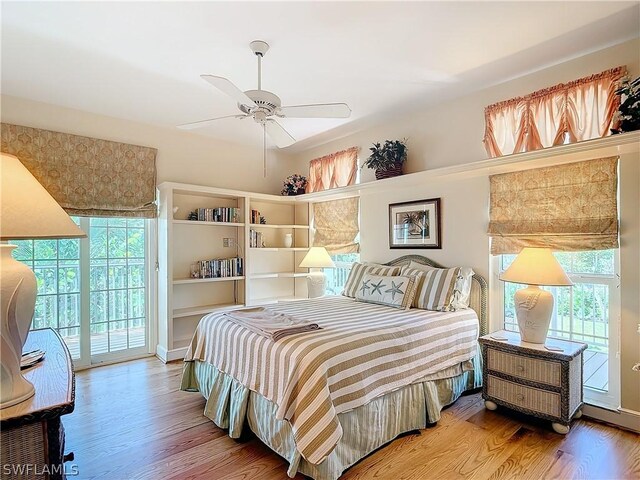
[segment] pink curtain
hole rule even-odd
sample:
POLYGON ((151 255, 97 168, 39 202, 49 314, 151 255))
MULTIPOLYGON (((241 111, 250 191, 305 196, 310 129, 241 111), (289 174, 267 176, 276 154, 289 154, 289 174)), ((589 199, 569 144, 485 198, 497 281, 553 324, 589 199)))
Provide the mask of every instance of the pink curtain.
POLYGON ((571 143, 609 135, 614 122, 614 115, 619 106, 620 98, 615 94, 619 81, 626 73, 625 67, 619 67, 585 78, 537 91, 528 95, 490 105, 485 110, 485 134, 483 142, 490 157, 494 157, 544 148, 565 143, 566 140, 571 143))
POLYGON ((322 157, 311 161, 307 189, 307 193, 316 192, 355 184, 357 169, 357 161, 358 147, 351 147, 351 148, 322 157))

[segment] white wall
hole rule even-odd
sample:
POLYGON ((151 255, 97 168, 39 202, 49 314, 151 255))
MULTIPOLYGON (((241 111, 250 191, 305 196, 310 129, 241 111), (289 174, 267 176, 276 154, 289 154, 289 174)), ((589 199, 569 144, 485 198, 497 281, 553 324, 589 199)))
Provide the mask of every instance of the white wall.
MULTIPOLYGON (((293 154, 301 171, 308 171, 308 162, 314 158, 353 146, 360 146, 360 164, 368 155, 368 148, 372 143, 392 139, 408 138, 409 157, 405 167, 405 174, 435 168, 472 162, 488 158, 482 143, 484 132, 484 108, 493 103, 529 93, 542 88, 569 81, 624 64, 635 78, 640 73, 640 38, 631 41, 525 76, 419 112, 408 113, 401 117, 391 119, 382 124, 307 150, 293 154)), ((373 170, 362 169, 362 183, 374 180, 373 170)))
POLYGON ((478 273, 487 278, 489 265, 488 249, 489 241, 486 232, 488 209, 488 177, 479 177, 454 181, 440 181, 436 184, 413 189, 398 189, 375 193, 375 189, 364 190, 360 198, 361 212, 361 258, 366 261, 385 262, 404 254, 418 254, 426 256, 444 265, 461 265, 470 266, 478 273), (390 249, 388 230, 388 204, 429 198, 442 198, 441 210, 442 220, 442 249, 390 249))
POLYGON ((631 371, 632 366, 640 360, 640 154, 622 156, 620 162, 620 267, 621 324, 620 341, 621 383, 622 387, 621 398, 621 404, 623 408, 640 412, 640 372, 631 371))
POLYGON ((266 193, 279 194, 283 179, 291 173, 291 163, 286 156, 277 157, 277 152, 268 151, 268 178, 263 178, 263 165, 262 149, 243 146, 172 128, 163 128, 61 107, 20 98, 2 95, 0 108, 2 122, 10 123, 156 148, 157 152, 157 182, 172 181, 266 193))
MULTIPOLYGON (((361 201, 361 253, 363 260, 384 262, 405 254, 421 254, 446 265, 468 265, 489 280, 490 286, 497 281, 489 277, 489 244, 487 236, 489 191, 488 176, 463 179, 440 178, 432 183, 408 190, 401 189, 380 191, 363 190, 361 201), (388 204, 434 197, 442 198, 442 250, 391 250, 388 244, 388 204)), ((408 137, 409 155, 405 173, 483 160, 487 157, 482 144, 484 129, 483 109, 489 104, 524 94, 562 82, 569 81, 624 64, 634 78, 640 71, 640 39, 631 41, 588 55, 417 113, 411 113, 379 125, 293 155, 300 171, 308 171, 308 162, 314 158, 353 146, 361 147, 360 162, 366 159, 371 142, 408 137)), ((640 338, 636 332, 640 316, 640 212, 640 169, 636 155, 621 158, 621 285, 622 307, 621 372, 623 408, 640 412, 640 375, 630 370, 631 365, 640 360, 640 338)), ((364 169, 362 173, 362 182, 374 181, 373 171, 364 169)), ((498 327, 497 316, 490 315, 490 326, 498 327)))

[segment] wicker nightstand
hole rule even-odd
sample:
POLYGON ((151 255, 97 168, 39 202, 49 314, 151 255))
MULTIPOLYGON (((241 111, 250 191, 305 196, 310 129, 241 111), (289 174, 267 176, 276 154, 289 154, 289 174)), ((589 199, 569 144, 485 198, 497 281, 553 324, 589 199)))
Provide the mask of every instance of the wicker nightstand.
POLYGON ((519 334, 512 332, 500 331, 480 337, 483 359, 483 396, 487 409, 494 410, 500 405, 527 414, 551 421, 553 428, 557 433, 564 434, 568 433, 571 419, 582 416, 582 372, 583 366, 582 353, 588 346, 583 343, 553 339, 548 339, 545 345, 521 342, 519 334), (562 348, 562 351, 550 351, 545 346, 562 348), (506 340, 495 340, 504 336, 506 340))

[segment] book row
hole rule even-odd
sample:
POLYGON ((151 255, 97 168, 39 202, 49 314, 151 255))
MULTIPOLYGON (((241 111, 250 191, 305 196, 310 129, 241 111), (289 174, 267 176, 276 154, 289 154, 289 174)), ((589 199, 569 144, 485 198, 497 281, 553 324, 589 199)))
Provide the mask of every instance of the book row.
POLYGON ((233 257, 233 258, 202 260, 195 262, 191 265, 191 278, 219 278, 241 276, 243 275, 243 259, 240 257, 233 257))
POLYGON ((238 223, 240 218, 240 209, 233 207, 220 207, 216 208, 199 208, 193 212, 189 217, 189 220, 219 222, 238 223))
POLYGON ((254 230, 250 230, 249 243, 249 247, 252 248, 262 248, 266 246, 262 232, 259 232, 254 230))

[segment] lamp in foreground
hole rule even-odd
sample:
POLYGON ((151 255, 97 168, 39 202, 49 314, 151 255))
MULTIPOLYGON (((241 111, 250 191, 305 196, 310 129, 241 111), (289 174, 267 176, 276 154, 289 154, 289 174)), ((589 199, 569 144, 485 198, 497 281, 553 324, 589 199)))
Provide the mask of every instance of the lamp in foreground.
POLYGON ((12 251, 16 247, 5 242, 9 239, 32 239, 77 238, 86 236, 64 211, 60 206, 15 156, 2 153, 0 167, 0 339, 0 409, 22 402, 34 394, 34 386, 21 375, 20 366, 23 346, 26 340, 34 312, 37 288, 36 279, 32 270, 12 257, 12 251))
MULTIPOLYGON (((324 247, 311 247, 300 264, 300 267, 305 268, 331 268, 336 266, 324 247)), ((326 279, 325 274, 321 271, 312 272, 310 271, 307 277, 308 295, 309 298, 315 298, 323 296, 325 294, 326 286, 326 279)))
POLYGON ((536 248, 526 247, 521 251, 513 262, 500 277, 501 280, 514 283, 527 284, 527 288, 517 290, 514 296, 516 315, 522 341, 532 343, 543 344, 546 338, 554 305, 554 298, 550 292, 540 289, 539 285, 552 286, 569 286, 573 284, 556 259, 549 248, 536 248))

